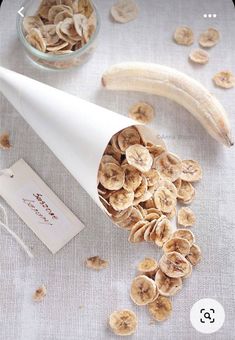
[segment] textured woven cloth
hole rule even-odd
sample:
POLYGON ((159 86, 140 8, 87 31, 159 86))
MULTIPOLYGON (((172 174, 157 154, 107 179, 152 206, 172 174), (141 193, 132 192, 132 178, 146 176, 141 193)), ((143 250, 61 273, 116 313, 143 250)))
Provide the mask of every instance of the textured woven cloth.
MULTIPOLYGON (((72 340, 83 339, 92 340, 117 339, 107 328, 107 317, 115 309, 130 308, 138 314, 139 327, 132 339, 192 340, 201 339, 234 340, 234 295, 235 289, 234 270, 235 172, 235 158, 234 149, 225 149, 208 136, 198 122, 181 107, 166 99, 138 93, 118 93, 105 91, 100 84, 101 74, 113 63, 125 61, 143 61, 164 64, 185 72, 201 82, 218 97, 229 113, 235 132, 235 120, 234 116, 235 100, 234 89, 226 90, 215 88, 211 80, 212 76, 222 69, 231 69, 234 73, 235 19, 234 7, 231 0, 151 0, 139 0, 140 13, 138 19, 125 25, 112 22, 109 16, 109 9, 112 2, 107 0, 96 0, 101 15, 102 23, 98 48, 90 61, 78 69, 59 72, 54 72, 41 69, 32 64, 25 56, 16 35, 15 23, 17 12, 21 6, 21 0, 4 0, 0 10, 1 33, 0 46, 0 61, 1 65, 125 115, 130 105, 140 100, 146 100, 156 107, 156 117, 152 125, 163 137, 170 150, 183 158, 197 159, 203 167, 204 178, 197 186, 196 198, 192 205, 197 217, 197 222, 193 230, 203 253, 203 260, 194 271, 190 279, 185 280, 182 291, 173 298, 173 313, 169 320, 161 324, 151 325, 147 309, 134 306, 129 297, 129 287, 139 260, 146 256, 160 257, 161 251, 148 244, 130 245, 127 240, 127 233, 112 224, 36 134, 5 99, 0 95, 0 130, 10 132, 13 147, 8 151, 0 150, 0 168, 5 168, 23 157, 62 200, 85 224, 86 228, 59 252, 53 256, 31 231, 0 198, 0 202, 7 209, 10 226, 31 248, 36 258, 30 260, 8 234, 1 230, 0 245, 1 260, 0 303, 0 340, 72 340), (201 31, 211 26, 217 27, 222 34, 221 42, 210 51, 210 62, 204 66, 193 65, 187 61, 191 47, 177 46, 172 40, 172 33, 177 26, 182 24, 191 26, 197 39, 201 31), (195 301, 205 297, 215 298, 224 306, 226 317, 224 325, 216 334, 202 335, 192 327, 189 317, 190 310, 195 301), (96 254, 110 261, 109 269, 98 272, 94 272, 84 267, 84 259, 96 254), (47 296, 41 304, 32 303, 32 293, 41 283, 47 286, 47 296), (204 19, 203 13, 216 13, 218 18, 204 19)), ((199 47, 196 41, 193 47, 199 47)))

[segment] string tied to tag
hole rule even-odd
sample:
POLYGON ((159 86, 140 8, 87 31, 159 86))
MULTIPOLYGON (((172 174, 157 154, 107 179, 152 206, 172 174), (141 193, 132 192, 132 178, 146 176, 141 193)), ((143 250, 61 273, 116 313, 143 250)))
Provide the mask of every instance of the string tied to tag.
MULTIPOLYGON (((8 218, 6 210, 0 203, 0 209, 2 212, 3 216, 3 220, 4 221, 0 220, 0 226, 4 228, 16 241, 26 253, 30 258, 34 258, 34 256, 26 245, 17 234, 10 229, 9 226, 8 218)), ((0 176, 8 176, 11 178, 15 177, 11 169, 3 169, 5 170, 0 170, 0 176)))

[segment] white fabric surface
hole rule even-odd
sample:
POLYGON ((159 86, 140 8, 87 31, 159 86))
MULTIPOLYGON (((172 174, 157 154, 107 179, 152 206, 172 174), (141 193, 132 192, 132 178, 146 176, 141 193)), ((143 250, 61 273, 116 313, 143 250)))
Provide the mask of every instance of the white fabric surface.
POLYGON ((161 324, 149 325, 150 318, 145 307, 134 306, 129 297, 129 285, 135 274, 135 267, 139 260, 146 256, 160 256, 161 252, 150 244, 130 245, 127 240, 127 234, 114 226, 27 124, 4 98, 0 96, 0 131, 10 131, 13 147, 8 151, 0 151, 0 168, 8 167, 21 157, 25 159, 75 214, 88 226, 56 255, 52 256, 46 248, 9 207, 7 209, 11 228, 20 235, 31 248, 35 256, 34 260, 29 260, 12 238, 2 230, 0 240, 1 266, 0 313, 0 340, 34 340, 117 339, 107 328, 107 317, 115 309, 130 308, 138 314, 139 326, 133 339, 189 340, 194 339, 233 340, 235 331, 234 320, 234 294, 235 290, 234 265, 235 176, 235 158, 234 149, 225 149, 209 137, 198 123, 183 108, 168 100, 143 94, 106 92, 99 83, 103 71, 113 63, 131 60, 161 63, 181 70, 199 80, 217 96, 229 113, 235 131, 234 109, 235 105, 234 89, 224 90, 214 87, 210 78, 218 71, 225 68, 235 72, 234 57, 235 36, 234 21, 234 8, 231 0, 167 0, 139 0, 140 14, 138 20, 124 25, 113 23, 109 16, 109 9, 113 1, 97 0, 102 20, 99 45, 92 59, 85 65, 75 70, 59 72, 52 72, 38 68, 27 60, 16 36, 15 21, 17 11, 21 6, 21 0, 4 0, 0 10, 1 33, 0 44, 0 61, 1 65, 118 112, 126 114, 129 106, 139 100, 147 100, 155 106, 157 114, 152 126, 163 136, 169 148, 183 158, 197 159, 203 166, 204 178, 197 186, 197 194, 192 206, 197 216, 197 222, 193 230, 203 253, 203 260, 193 272, 192 277, 184 282, 183 290, 173 298, 173 314, 169 320, 161 324), (209 51, 211 58, 207 66, 194 66, 187 61, 190 48, 174 44, 171 38, 173 30, 180 24, 190 25, 198 38, 200 32, 210 26, 218 27, 223 37, 218 45, 209 51), (189 313, 193 303, 204 297, 216 298, 225 307, 226 318, 223 328, 214 335, 201 335, 190 324, 189 313), (99 255, 110 261, 109 268, 100 272, 94 272, 84 267, 84 260, 91 255, 99 255), (41 284, 47 285, 48 293, 42 304, 33 304, 31 297, 33 292, 41 284), (217 19, 203 19, 203 13, 217 13, 217 19))

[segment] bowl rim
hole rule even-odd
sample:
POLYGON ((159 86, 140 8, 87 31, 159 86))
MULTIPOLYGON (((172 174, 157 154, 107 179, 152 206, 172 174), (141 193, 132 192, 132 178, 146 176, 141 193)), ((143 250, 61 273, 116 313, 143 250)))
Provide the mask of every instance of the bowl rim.
MULTIPOLYGON (((46 53, 40 51, 29 44, 23 32, 23 21, 24 17, 23 17, 18 14, 17 13, 17 18, 16 23, 18 36, 20 41, 29 52, 39 58, 43 59, 47 61, 58 61, 65 60, 82 55, 84 51, 85 51, 90 47, 97 37, 100 30, 101 22, 101 20, 100 15, 96 6, 92 0, 91 4, 95 12, 97 20, 96 30, 95 31, 89 40, 84 46, 79 49, 68 54, 61 55, 51 54, 46 53)), ((34 0, 26 0, 22 3, 21 7, 24 7, 27 11, 27 9, 34 0)))

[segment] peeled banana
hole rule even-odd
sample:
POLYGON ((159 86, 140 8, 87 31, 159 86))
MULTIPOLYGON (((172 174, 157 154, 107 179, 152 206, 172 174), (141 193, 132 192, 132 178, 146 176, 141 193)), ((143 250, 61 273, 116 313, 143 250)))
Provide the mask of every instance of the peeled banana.
POLYGON ((166 97, 173 100, 187 109, 203 126, 212 137, 223 144, 229 147, 233 145, 231 134, 230 124, 226 113, 223 107, 217 99, 202 85, 197 81, 183 73, 169 67, 151 63, 133 62, 127 62, 114 65, 107 70, 103 75, 102 79, 102 83, 105 88, 112 90, 123 90, 144 92, 166 97))

